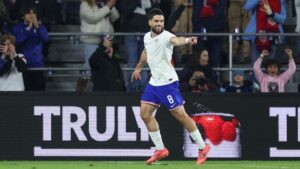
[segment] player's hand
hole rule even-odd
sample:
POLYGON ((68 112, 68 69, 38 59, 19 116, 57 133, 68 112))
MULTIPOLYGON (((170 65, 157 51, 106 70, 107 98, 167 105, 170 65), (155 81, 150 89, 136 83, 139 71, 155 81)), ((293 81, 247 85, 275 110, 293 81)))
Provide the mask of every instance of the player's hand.
POLYGON ((198 37, 189 37, 188 43, 189 45, 193 45, 197 44, 197 41, 198 37))
POLYGON ((140 75, 141 71, 140 69, 135 69, 133 73, 132 74, 131 81, 137 80, 141 80, 141 73, 140 75))

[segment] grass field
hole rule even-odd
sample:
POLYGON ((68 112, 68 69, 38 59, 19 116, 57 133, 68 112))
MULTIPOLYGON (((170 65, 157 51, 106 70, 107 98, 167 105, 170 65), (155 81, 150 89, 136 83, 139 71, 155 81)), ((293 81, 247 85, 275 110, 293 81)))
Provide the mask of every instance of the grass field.
POLYGON ((205 169, 300 169, 300 161, 208 161, 203 165, 197 166, 194 161, 160 161, 155 164, 150 166, 146 165, 143 161, 0 161, 0 169, 194 169, 198 168, 205 169))

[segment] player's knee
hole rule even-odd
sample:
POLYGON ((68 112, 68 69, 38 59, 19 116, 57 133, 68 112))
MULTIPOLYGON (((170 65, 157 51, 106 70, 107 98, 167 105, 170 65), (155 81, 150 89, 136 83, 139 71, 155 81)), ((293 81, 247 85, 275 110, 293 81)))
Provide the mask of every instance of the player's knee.
POLYGON ((172 111, 173 116, 179 121, 184 121, 188 120, 189 116, 186 114, 178 111, 174 111, 173 113, 172 111))
POLYGON ((185 114, 181 114, 178 116, 178 120, 184 122, 182 121, 187 121, 188 119, 188 118, 185 114))
POLYGON ((145 122, 150 120, 151 119, 151 115, 147 114, 141 112, 140 117, 141 117, 144 122, 145 120, 145 122))

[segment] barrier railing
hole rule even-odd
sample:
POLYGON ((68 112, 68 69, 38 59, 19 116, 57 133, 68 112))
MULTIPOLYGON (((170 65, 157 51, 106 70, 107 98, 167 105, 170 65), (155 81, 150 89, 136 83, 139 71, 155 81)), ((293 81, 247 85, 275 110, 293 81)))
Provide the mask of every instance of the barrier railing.
MULTIPOLYGON (((232 54, 234 37, 239 39, 242 40, 241 36, 266 36, 271 37, 286 36, 290 36, 294 37, 296 36, 300 36, 300 34, 296 33, 179 33, 175 35, 182 36, 197 36, 201 37, 210 36, 221 36, 228 37, 229 41, 228 42, 229 50, 228 61, 229 59, 228 67, 224 68, 217 67, 213 68, 213 70, 218 71, 228 71, 229 73, 229 79, 231 82, 232 78, 232 71, 235 70, 253 70, 250 68, 233 68, 233 52, 232 54)), ((83 36, 101 36, 108 35, 117 37, 118 36, 142 36, 146 33, 136 32, 138 33, 123 33, 119 32, 113 33, 91 33, 69 32, 62 32, 64 33, 57 32, 48 33, 52 40, 70 40, 74 42, 75 43, 80 41, 80 37, 83 36)), ((56 76, 55 74, 50 73, 53 71, 87 71, 90 69, 80 68, 71 68, 49 67, 45 67, 43 68, 31 68, 28 70, 41 71, 47 71, 49 76, 56 76)), ((58 76, 84 76, 81 74, 60 74, 60 75, 56 75, 58 76)), ((123 71, 131 71, 134 69, 132 68, 122 68, 123 71)), ((177 72, 178 71, 182 70, 182 68, 176 68, 177 72)), ((296 71, 300 71, 299 67, 296 71)), ((146 67, 144 70, 148 70, 146 67)))

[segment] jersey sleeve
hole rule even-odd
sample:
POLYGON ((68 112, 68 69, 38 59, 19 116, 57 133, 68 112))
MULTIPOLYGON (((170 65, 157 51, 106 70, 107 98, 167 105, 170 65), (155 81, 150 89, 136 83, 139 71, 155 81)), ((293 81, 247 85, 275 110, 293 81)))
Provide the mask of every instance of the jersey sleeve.
POLYGON ((145 51, 147 51, 146 44, 148 43, 150 35, 149 32, 145 34, 143 38, 144 48, 145 51))
POLYGON ((171 43, 171 39, 172 37, 176 37, 177 36, 167 31, 166 32, 165 36, 164 34, 164 38, 166 41, 164 42, 168 43, 165 45, 170 46, 174 45, 171 43))

